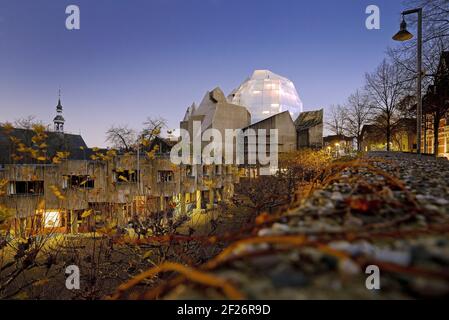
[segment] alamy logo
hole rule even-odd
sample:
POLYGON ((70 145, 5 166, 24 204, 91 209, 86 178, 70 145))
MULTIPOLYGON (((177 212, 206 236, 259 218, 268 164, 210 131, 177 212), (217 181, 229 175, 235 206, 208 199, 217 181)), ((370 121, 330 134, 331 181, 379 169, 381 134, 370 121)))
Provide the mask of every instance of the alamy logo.
POLYGON ((365 281, 365 285, 368 290, 379 290, 380 288, 380 270, 378 266, 374 265, 370 265, 366 267, 365 273, 369 275, 365 281))
POLYGON ((188 130, 180 129, 180 136, 181 140, 171 149, 170 158, 172 163, 176 165, 185 164, 191 165, 202 164, 223 164, 223 159, 225 164, 234 164, 239 165, 244 164, 253 165, 257 164, 260 165, 260 175, 270 175, 277 170, 278 162, 278 129, 272 129, 268 130, 262 129, 255 130, 251 128, 243 129, 224 129, 225 136, 223 140, 222 132, 214 128, 209 128, 203 132, 201 126, 201 121, 193 121, 192 138, 188 130))
POLYGON ((66 279, 65 285, 68 290, 79 290, 80 288, 80 271, 78 266, 74 265, 69 265, 65 270, 65 274, 69 276, 66 279))
POLYGON ((66 28, 69 30, 79 30, 80 28, 80 10, 78 6, 76 5, 70 5, 66 7, 65 13, 69 15, 66 19, 65 24, 66 28))
POLYGON ((365 13, 370 15, 365 19, 365 25, 368 30, 374 30, 372 29, 379 30, 380 28, 380 10, 378 6, 374 5, 370 5, 366 7, 365 13))

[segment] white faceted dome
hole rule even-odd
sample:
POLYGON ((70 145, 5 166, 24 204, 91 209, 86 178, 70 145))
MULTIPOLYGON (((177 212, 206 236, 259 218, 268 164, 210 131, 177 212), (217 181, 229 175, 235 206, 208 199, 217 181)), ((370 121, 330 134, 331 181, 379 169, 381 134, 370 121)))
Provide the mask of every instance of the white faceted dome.
POLYGON ((255 70, 250 78, 245 81, 227 97, 231 103, 244 106, 248 109, 251 115, 251 124, 267 118, 284 111, 289 111, 294 121, 303 109, 303 106, 293 83, 288 79, 278 75, 268 70, 255 70))

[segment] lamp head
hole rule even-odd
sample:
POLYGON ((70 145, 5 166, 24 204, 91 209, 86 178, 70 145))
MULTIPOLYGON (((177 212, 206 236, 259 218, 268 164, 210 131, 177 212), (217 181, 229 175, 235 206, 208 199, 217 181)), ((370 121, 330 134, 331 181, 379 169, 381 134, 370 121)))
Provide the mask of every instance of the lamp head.
POLYGON ((393 40, 398 41, 405 41, 409 40, 413 38, 413 34, 410 33, 407 29, 407 24, 405 21, 404 16, 400 25, 400 31, 395 34, 392 38, 393 40))

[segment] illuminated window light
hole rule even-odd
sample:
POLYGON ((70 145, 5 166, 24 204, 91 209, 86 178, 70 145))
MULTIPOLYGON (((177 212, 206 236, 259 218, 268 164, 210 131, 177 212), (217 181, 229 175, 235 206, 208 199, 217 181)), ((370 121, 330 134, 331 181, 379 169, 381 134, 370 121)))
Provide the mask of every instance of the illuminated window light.
POLYGON ((43 213, 44 227, 49 228, 60 227, 61 225, 60 213, 57 211, 46 211, 43 213))

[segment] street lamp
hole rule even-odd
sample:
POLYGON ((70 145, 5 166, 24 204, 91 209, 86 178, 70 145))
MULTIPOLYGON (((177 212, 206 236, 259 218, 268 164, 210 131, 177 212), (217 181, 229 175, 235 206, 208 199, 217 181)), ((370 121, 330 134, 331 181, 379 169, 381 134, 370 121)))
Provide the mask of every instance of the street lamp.
POLYGON ((407 29, 407 24, 404 18, 405 17, 402 17, 402 21, 400 25, 400 31, 395 34, 392 38, 396 41, 405 41, 409 40, 413 38, 413 34, 410 33, 407 29))
POLYGON ((395 34, 392 38, 396 41, 406 41, 412 39, 413 35, 407 29, 407 25, 403 16, 416 13, 418 14, 418 23, 417 30, 418 34, 417 43, 417 86, 416 90, 417 104, 417 154, 421 154, 421 137, 422 115, 422 99, 421 95, 422 85, 422 8, 417 8, 415 9, 407 10, 402 12, 402 21, 400 25, 400 31, 395 34))

